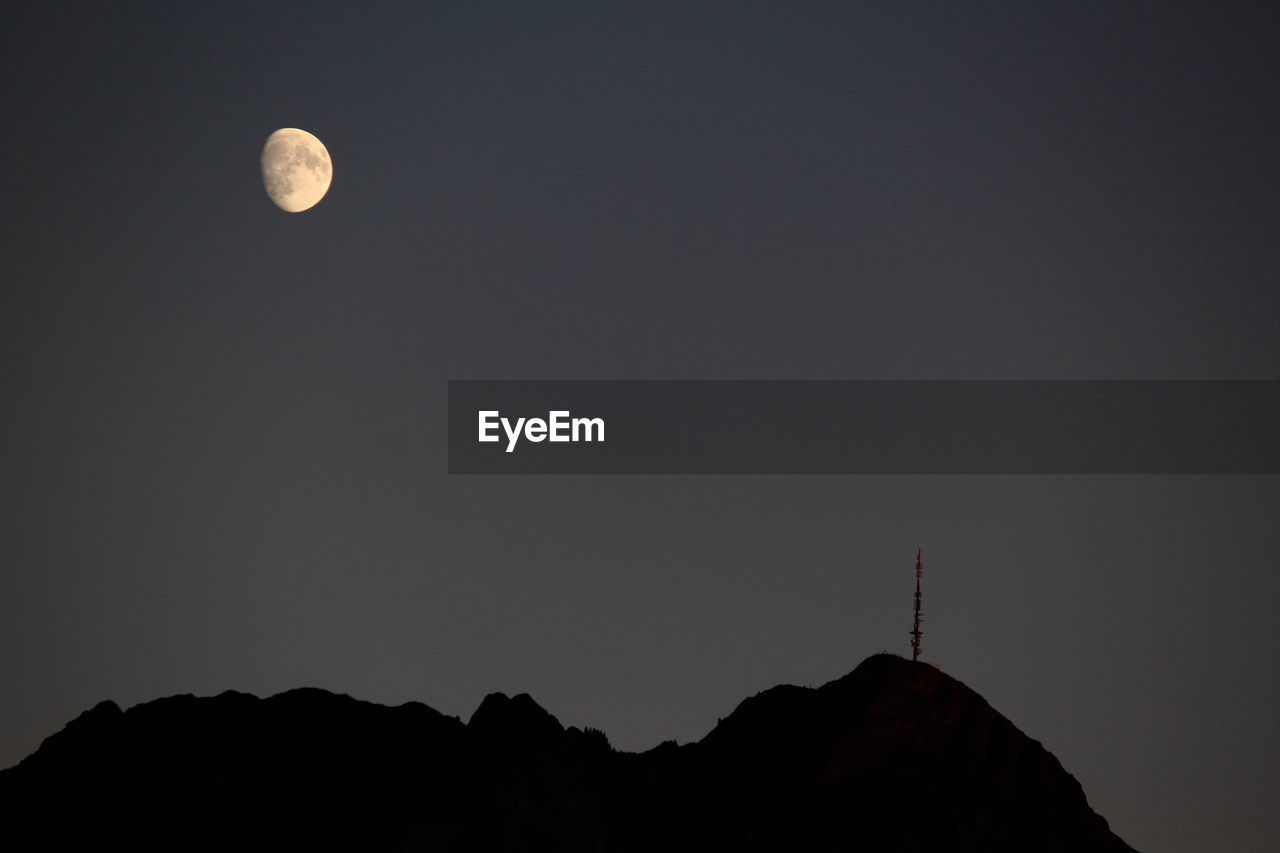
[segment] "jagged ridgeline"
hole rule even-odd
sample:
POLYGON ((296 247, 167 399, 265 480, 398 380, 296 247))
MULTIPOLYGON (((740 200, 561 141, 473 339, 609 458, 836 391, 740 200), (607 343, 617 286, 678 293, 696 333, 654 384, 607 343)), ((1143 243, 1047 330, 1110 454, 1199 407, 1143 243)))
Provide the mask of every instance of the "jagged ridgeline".
POLYGON ((668 742, 644 753, 617 752, 599 730, 566 728, 527 696, 488 695, 467 724, 417 703, 385 707, 314 689, 293 690, 263 700, 231 691, 209 699, 177 695, 122 710, 108 701, 84 713, 17 766, 0 774, 0 844, 9 850, 119 847, 134 850, 320 849, 382 851, 1056 851, 1130 851, 1089 806, 1081 788, 1052 755, 958 681, 928 665, 878 654, 844 677, 816 689, 780 685, 746 700, 701 741, 683 746, 668 742))

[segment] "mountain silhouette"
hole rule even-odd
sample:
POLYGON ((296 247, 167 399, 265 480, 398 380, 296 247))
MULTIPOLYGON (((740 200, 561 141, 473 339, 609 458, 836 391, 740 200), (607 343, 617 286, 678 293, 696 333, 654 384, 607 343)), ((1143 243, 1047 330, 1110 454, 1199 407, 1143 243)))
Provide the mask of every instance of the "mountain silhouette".
POLYGON ((599 730, 566 728, 528 696, 487 695, 467 724, 416 702, 390 708, 308 687, 262 699, 232 691, 208 698, 175 695, 122 710, 106 701, 83 713, 16 766, 0 773, 0 845, 8 849, 59 849, 88 844, 137 850, 312 849, 383 851, 874 851, 1132 851, 1089 806, 1080 785, 1041 744, 1027 737, 975 692, 930 666, 883 653, 869 658, 845 677, 815 689, 780 685, 745 700, 699 743, 666 742, 644 753, 615 752, 599 730))

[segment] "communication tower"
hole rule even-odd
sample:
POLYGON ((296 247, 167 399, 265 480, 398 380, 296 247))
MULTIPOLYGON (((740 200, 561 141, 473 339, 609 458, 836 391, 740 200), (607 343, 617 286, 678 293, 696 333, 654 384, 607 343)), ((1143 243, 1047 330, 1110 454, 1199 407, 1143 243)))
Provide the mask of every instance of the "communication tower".
POLYGON ((916 583, 914 598, 914 612, 913 629, 910 633, 911 637, 912 661, 918 660, 920 653, 922 632, 920 627, 921 619, 921 581, 923 569, 920 549, 918 549, 915 569, 916 583))

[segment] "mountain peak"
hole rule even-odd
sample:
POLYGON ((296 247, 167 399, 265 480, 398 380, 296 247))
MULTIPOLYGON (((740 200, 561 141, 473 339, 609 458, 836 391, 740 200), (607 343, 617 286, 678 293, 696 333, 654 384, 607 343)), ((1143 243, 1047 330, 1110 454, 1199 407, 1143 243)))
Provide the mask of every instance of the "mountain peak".
POLYGON ((550 740, 562 734, 564 729, 557 719, 539 705, 525 692, 510 698, 499 691, 486 696, 473 714, 468 724, 468 731, 481 738, 511 744, 550 740))

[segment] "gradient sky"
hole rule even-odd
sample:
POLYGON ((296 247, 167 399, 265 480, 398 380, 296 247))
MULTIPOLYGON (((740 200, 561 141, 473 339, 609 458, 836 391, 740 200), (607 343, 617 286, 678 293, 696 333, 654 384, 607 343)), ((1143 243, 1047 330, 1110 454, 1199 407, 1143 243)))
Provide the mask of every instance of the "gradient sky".
POLYGON ((821 685, 883 649, 907 654, 915 549, 925 552, 925 657, 968 684, 1061 759, 1117 833, 1141 851, 1270 850, 1280 832, 1280 678, 1276 667, 1280 486, 1276 477, 453 477, 446 475, 446 380, 523 378, 994 379, 1280 379, 1280 8, 1273 3, 887 3, 213 4, 6 4, 0 19, 0 767, 16 763, 82 710, 107 697, 125 706, 173 693, 272 692, 309 684, 388 704, 416 699, 465 720, 488 691, 528 692, 567 725, 597 725, 626 750, 700 738, 742 698, 780 682, 821 685), (332 191, 313 211, 285 215, 264 196, 257 159, 268 133, 285 125, 317 133, 335 160, 332 191))

